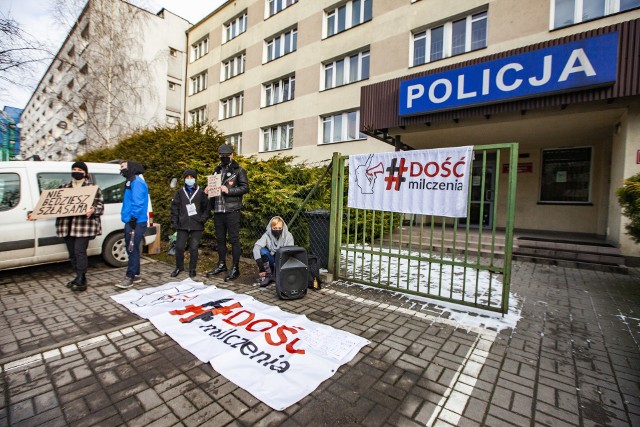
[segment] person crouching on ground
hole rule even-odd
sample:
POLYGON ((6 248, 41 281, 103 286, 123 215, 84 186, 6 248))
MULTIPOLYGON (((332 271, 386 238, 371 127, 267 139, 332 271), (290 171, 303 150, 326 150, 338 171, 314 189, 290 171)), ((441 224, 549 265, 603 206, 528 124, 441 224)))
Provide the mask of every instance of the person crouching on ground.
POLYGON ((275 254, 278 249, 285 246, 294 246, 294 240, 293 235, 289 232, 285 222, 281 217, 275 216, 268 222, 265 233, 254 243, 253 255, 259 269, 260 281, 260 287, 265 287, 275 280, 275 254))
POLYGON ((198 250, 201 237, 204 229, 204 225, 210 216, 209 199, 202 189, 196 184, 197 172, 193 169, 188 169, 183 172, 184 186, 175 193, 171 203, 171 220, 172 228, 177 231, 176 245, 175 249, 176 265, 175 270, 171 273, 171 277, 176 277, 180 272, 184 271, 184 257, 185 247, 188 242, 190 255, 189 266, 189 277, 196 277, 196 269, 198 258, 198 250))

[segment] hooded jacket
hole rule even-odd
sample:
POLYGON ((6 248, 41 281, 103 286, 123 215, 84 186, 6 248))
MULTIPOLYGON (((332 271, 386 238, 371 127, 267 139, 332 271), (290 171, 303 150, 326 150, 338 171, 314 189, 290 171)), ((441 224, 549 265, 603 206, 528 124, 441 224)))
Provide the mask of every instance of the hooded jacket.
POLYGON ((144 172, 144 168, 138 163, 127 161, 127 169, 123 204, 121 210, 121 222, 128 223, 131 218, 135 218, 137 223, 146 223, 148 220, 148 202, 149 196, 147 184, 140 175, 144 172))
MULTIPOLYGON (((221 197, 224 207, 224 212, 233 212, 242 209, 242 196, 249 191, 249 184, 246 171, 233 159, 228 166, 218 165, 214 170, 214 174, 221 174, 221 185, 228 187, 228 193, 222 193, 221 197)), ((214 204, 217 197, 211 199, 212 209, 215 212, 214 204)))
POLYGON ((294 239, 292 235, 288 230, 288 228, 284 220, 280 216, 275 216, 268 222, 265 233, 258 239, 254 245, 253 252, 254 259, 257 260, 261 259, 260 251, 264 246, 268 249, 273 256, 279 248, 286 246, 294 246, 294 239), (279 239, 275 238, 272 233, 271 226, 272 221, 278 217, 283 223, 283 232, 279 239))

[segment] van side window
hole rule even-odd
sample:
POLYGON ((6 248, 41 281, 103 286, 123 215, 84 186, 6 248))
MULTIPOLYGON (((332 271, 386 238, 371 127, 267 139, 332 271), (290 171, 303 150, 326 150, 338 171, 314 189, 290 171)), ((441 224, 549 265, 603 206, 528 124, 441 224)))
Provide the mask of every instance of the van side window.
POLYGON ((41 193, 45 190, 55 189, 59 187, 63 184, 70 183, 71 179, 70 173, 39 173, 37 176, 39 191, 41 193))
POLYGON ((125 178, 118 174, 103 174, 98 173, 94 174, 91 174, 93 182, 97 184, 101 189, 105 204, 122 203, 124 196, 124 184, 125 178))
POLYGON ((0 173, 0 211, 4 211, 9 210, 18 205, 20 198, 20 180, 18 174, 14 173, 0 173))

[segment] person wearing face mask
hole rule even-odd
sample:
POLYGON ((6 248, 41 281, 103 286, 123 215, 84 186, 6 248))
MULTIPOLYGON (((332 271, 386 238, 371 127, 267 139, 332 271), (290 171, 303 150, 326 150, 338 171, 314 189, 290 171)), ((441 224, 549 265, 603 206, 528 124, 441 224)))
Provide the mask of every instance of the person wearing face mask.
MULTIPOLYGON (((65 285, 73 291, 85 291, 87 287, 86 275, 88 268, 87 250, 89 241, 102 233, 100 217, 104 209, 103 195, 98 187, 93 202, 84 215, 61 217, 55 219, 56 235, 64 239, 69 255, 70 261, 76 277, 65 285)), ((87 164, 80 161, 72 164, 71 171, 71 182, 60 185, 59 188, 74 188, 86 186, 95 186, 90 182, 87 164)), ((28 219, 32 220, 29 212, 28 219)))
POLYGON ((121 289, 128 289, 135 283, 141 282, 140 271, 140 244, 143 238, 147 228, 148 214, 148 186, 144 180, 140 175, 144 172, 144 168, 140 164, 130 161, 124 160, 120 162, 120 173, 125 179, 124 196, 121 211, 121 220, 125 224, 124 228, 125 246, 128 256, 128 265, 125 278, 115 286, 121 289), (133 245, 130 244, 133 237, 133 245))
MULTIPOLYGON (((228 270, 226 265, 227 239, 231 244, 233 265, 231 271, 225 276, 224 281, 233 280, 240 276, 239 265, 241 253, 241 247, 239 233, 240 219, 243 195, 249 192, 249 184, 246 171, 233 158, 233 146, 224 143, 217 149, 221 162, 214 170, 214 174, 221 174, 220 196, 211 198, 211 209, 213 213, 218 256, 218 262, 217 267, 207 273, 207 277, 212 277, 228 270)), ((204 190, 208 192, 208 187, 204 190)))
POLYGON ((176 192, 171 202, 171 214, 170 218, 172 227, 177 232, 175 256, 176 258, 176 265, 175 269, 170 276, 175 277, 184 270, 184 257, 185 247, 188 243, 190 256, 189 263, 189 276, 192 278, 196 276, 196 269, 198 258, 198 253, 199 243, 204 229, 204 225, 210 215, 209 201, 207 196, 200 187, 196 184, 197 172, 193 169, 188 169, 183 172, 184 186, 176 192))
POLYGON ((280 216, 275 216, 268 222, 265 233, 254 243, 253 255, 259 269, 260 283, 260 287, 265 287, 275 280, 274 276, 275 272, 275 254, 278 249, 285 246, 294 246, 294 239, 292 235, 288 230, 286 223, 280 216))

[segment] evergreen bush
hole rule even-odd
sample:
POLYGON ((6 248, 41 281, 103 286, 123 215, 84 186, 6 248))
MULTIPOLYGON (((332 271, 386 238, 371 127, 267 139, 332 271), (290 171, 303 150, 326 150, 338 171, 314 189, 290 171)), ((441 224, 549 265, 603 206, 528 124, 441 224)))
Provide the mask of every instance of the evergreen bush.
POLYGON ((640 172, 624 181, 623 187, 622 187, 617 190, 617 197, 623 213, 630 221, 626 226, 627 233, 636 243, 640 243, 640 172))

